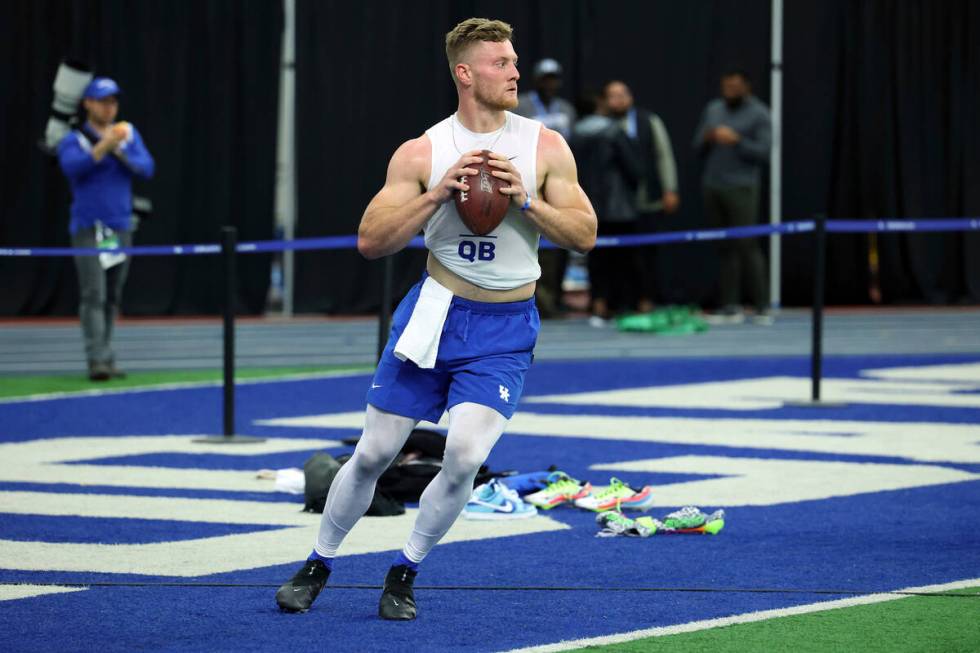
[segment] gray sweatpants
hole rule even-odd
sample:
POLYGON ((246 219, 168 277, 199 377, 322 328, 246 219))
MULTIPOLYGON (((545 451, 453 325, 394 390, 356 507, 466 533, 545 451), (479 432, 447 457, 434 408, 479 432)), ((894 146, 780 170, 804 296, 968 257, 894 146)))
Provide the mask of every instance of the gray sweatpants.
MULTIPOLYGON (((130 258, 106 270, 102 268, 98 256, 74 256, 79 284, 80 296, 79 313, 84 340, 86 356, 89 363, 112 363, 115 358, 111 345, 111 338, 115 319, 118 314, 123 287, 128 273, 130 258)), ((96 247, 95 228, 82 228, 71 236, 72 247, 83 248, 96 247)), ((120 246, 126 247, 132 244, 132 232, 118 232, 120 246)))

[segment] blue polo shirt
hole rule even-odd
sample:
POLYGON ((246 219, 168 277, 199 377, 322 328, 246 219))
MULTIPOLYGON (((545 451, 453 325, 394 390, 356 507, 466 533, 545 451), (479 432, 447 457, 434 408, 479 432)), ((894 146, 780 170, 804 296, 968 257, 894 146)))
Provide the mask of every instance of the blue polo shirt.
MULTIPOLYGON (((70 232, 74 235, 79 229, 92 227, 97 220, 116 231, 128 231, 131 227, 132 203, 132 179, 134 175, 147 179, 153 176, 155 165, 154 160, 146 148, 138 131, 133 126, 131 137, 122 143, 118 155, 109 153, 96 163, 92 155, 92 145, 79 130, 72 131, 60 141, 57 150, 60 165, 69 182, 73 198, 70 211, 70 232)), ((97 140, 94 132, 88 131, 97 140)))

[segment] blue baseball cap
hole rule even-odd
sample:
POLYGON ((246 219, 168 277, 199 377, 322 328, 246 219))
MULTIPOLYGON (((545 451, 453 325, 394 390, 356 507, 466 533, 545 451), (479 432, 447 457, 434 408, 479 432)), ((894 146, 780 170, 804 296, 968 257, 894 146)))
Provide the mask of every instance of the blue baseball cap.
POLYGON ((91 81, 84 91, 84 98, 101 99, 110 96, 119 95, 122 91, 115 81, 106 77, 97 77, 91 81))

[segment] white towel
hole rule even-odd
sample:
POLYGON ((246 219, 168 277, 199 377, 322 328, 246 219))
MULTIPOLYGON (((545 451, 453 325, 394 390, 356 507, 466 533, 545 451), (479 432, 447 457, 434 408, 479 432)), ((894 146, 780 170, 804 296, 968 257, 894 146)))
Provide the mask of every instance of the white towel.
POLYGON ((276 469, 275 476, 275 489, 280 492, 284 492, 299 495, 304 494, 305 490, 305 475, 302 469, 295 468, 276 469))
POLYGON ((435 366, 441 335, 453 296, 452 292, 440 284, 431 277, 427 277, 420 290, 419 297, 408 322, 394 349, 394 355, 402 361, 409 360, 417 364, 419 368, 431 369, 435 366))

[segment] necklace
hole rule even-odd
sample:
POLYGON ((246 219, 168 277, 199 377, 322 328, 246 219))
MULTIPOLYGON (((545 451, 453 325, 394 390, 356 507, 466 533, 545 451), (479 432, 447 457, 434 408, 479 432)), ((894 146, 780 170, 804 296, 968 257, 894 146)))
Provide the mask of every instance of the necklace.
MULTIPOLYGON (((509 116, 505 115, 505 124, 499 129, 497 134, 493 141, 489 146, 481 149, 493 151, 493 148, 506 130, 509 124, 509 116)), ((451 136, 454 147, 461 156, 463 153, 459 148, 456 142, 455 135, 455 125, 458 121, 455 112, 451 118, 451 136)), ((466 128, 460 123, 461 128, 465 130, 466 128)))

